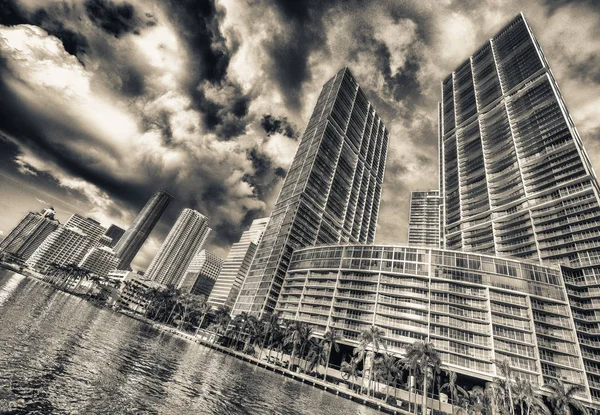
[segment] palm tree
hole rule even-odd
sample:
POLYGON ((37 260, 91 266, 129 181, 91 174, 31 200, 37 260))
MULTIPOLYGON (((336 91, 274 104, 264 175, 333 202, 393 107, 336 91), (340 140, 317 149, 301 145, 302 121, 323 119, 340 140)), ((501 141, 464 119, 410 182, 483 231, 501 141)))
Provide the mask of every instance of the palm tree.
POLYGON ((343 379, 348 381, 353 378, 352 385, 353 383, 352 390, 355 390, 356 382, 358 376, 361 376, 361 372, 358 369, 358 361, 356 357, 351 357, 350 362, 343 360, 340 369, 341 375, 343 379))
POLYGON ((267 340, 269 341, 268 346, 269 353, 268 354, 268 360, 270 361, 271 357, 271 353, 273 346, 273 340, 276 334, 280 329, 279 321, 280 317, 279 313, 274 313, 269 315, 263 315, 261 320, 263 328, 264 338, 262 345, 261 352, 261 358, 262 356, 262 350, 267 344, 267 340))
POLYGON ((316 365, 317 368, 317 375, 318 373, 318 365, 325 365, 327 360, 327 348, 322 341, 318 341, 313 337, 309 342, 309 351, 307 356, 308 368, 307 372, 312 372, 316 365))
POLYGON ((585 387, 580 384, 566 384, 559 380, 560 381, 555 381, 545 385, 551 394, 549 399, 554 415, 572 415, 572 408, 576 409, 585 415, 589 414, 587 410, 576 398, 575 395, 585 392, 585 387))
POLYGON ((373 378, 373 373, 375 354, 378 353, 382 344, 386 349, 385 343, 383 343, 383 338, 385 335, 385 331, 376 326, 372 326, 362 331, 358 347, 354 349, 354 354, 359 356, 359 361, 364 359, 370 351, 373 355, 371 359, 367 387, 367 394, 369 397, 371 385, 373 378))
POLYGON ((464 397, 468 397, 468 393, 460 386, 456 384, 457 376, 456 372, 452 371, 448 371, 448 377, 449 379, 447 383, 443 384, 440 388, 440 392, 443 390, 447 390, 452 400, 452 412, 454 415, 454 407, 457 403, 459 399, 459 393, 464 397))
POLYGON ((394 388, 395 390, 397 376, 399 371, 398 359, 391 353, 387 353, 382 355, 375 360, 375 369, 379 380, 383 380, 386 385, 386 389, 384 401, 387 402, 389 394, 390 383, 394 382, 394 388))
MULTIPOLYGON (((409 401, 409 412, 411 412, 412 401, 413 385, 414 380, 419 376, 420 367, 419 354, 415 352, 412 344, 407 346, 403 360, 403 369, 409 371, 408 383, 409 401)), ((417 398, 415 389, 415 413, 417 408, 416 402, 417 398)))
POLYGON ((324 381, 327 381, 327 373, 331 356, 332 350, 335 350, 338 354, 340 349, 338 341, 342 339, 342 336, 337 334, 339 333, 334 329, 336 328, 330 327, 326 332, 323 337, 322 341, 324 346, 326 346, 327 350, 327 359, 325 365, 324 381))
POLYGON ((195 336, 197 336, 199 331, 201 328, 204 322, 206 315, 210 312, 211 308, 209 304, 206 301, 200 304, 199 304, 195 311, 196 313, 200 318, 200 319, 199 323, 195 332, 195 336))
POLYGON ((496 366, 499 370, 501 377, 495 379, 494 382, 502 392, 496 395, 500 398, 500 405, 501 411, 514 415, 514 409, 512 392, 514 380, 512 374, 512 369, 508 360, 495 361, 496 366))
POLYGON ((219 306, 215 313, 215 320, 217 324, 217 332, 223 335, 231 320, 230 311, 228 307, 223 306, 219 306))
POLYGON ((525 415, 524 406, 527 406, 527 415, 529 415, 532 409, 536 412, 551 415, 549 409, 547 408, 537 390, 536 391, 529 380, 521 378, 517 378, 515 386, 515 402, 519 404, 521 415, 525 415))
POLYGON ((302 342, 302 323, 295 321, 289 325, 288 330, 287 336, 285 340, 285 345, 292 344, 293 347, 290 358, 290 370, 293 363, 293 359, 296 353, 298 346, 300 346, 302 342))
POLYGON ((423 411, 425 414, 427 407, 427 388, 429 381, 429 376, 430 370, 433 376, 439 369, 441 365, 441 359, 439 353, 433 347, 431 343, 427 342, 418 342, 410 345, 407 349, 406 354, 407 360, 412 361, 411 365, 418 362, 419 370, 423 377, 423 411))
POLYGON ((305 351, 307 345, 309 345, 312 335, 312 327, 305 323, 300 323, 301 325, 301 347, 300 354, 301 358, 305 360, 304 369, 305 373, 307 371, 307 367, 308 361, 304 355, 304 351, 305 351))
POLYGON ((486 395, 484 389, 479 386, 474 386, 467 394, 464 401, 466 411, 468 415, 476 415, 489 414, 489 409, 487 403, 486 395))

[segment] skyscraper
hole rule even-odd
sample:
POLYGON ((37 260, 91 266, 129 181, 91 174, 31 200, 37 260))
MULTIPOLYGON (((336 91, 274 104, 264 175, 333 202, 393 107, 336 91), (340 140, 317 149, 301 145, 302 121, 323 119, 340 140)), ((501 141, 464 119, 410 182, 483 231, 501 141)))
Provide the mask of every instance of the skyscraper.
MULTIPOLYGON (((444 214, 444 242, 446 248, 526 258, 547 263, 561 263, 572 313, 592 399, 600 401, 599 305, 594 297, 600 286, 600 210, 598 181, 544 54, 523 15, 518 15, 441 83, 442 101, 440 108, 440 166, 444 214)), ((545 377, 562 377, 550 363, 574 359, 577 351, 553 348, 538 342, 542 369, 545 377)), ((545 327, 538 328, 560 339, 562 334, 545 327)), ((556 318, 546 317, 549 322, 556 318)))
POLYGON ((182 291, 198 295, 202 295, 208 298, 212 291, 223 264, 223 259, 209 252, 205 249, 201 249, 194 257, 190 263, 179 286, 182 291))
POLYGON ((440 202, 439 191, 434 190, 428 191, 415 191, 411 192, 410 208, 408 232, 408 241, 409 245, 438 248, 440 245, 440 202))
POLYGON ((55 219, 55 212, 53 208, 43 209, 40 213, 29 212, 9 234, 0 243, 0 251, 4 251, 19 256, 24 260, 29 259, 33 253, 51 233, 55 231, 59 225, 59 221, 55 219))
POLYGON ((201 250, 211 230, 208 226, 208 222, 209 218, 194 210, 190 209, 184 209, 164 241, 159 250, 146 271, 145 277, 163 285, 167 285, 171 284, 175 286, 179 285, 191 261, 198 251, 201 250))
POLYGON ((113 250, 104 246, 98 246, 100 247, 95 247, 89 250, 79 264, 80 267, 88 270, 97 276, 102 277, 107 277, 109 272, 115 270, 119 260, 113 250))
POLYGON ((111 243, 110 241, 109 247, 114 248, 124 234, 125 230, 113 224, 108 228, 108 229, 104 235, 110 238, 111 238, 111 243))
POLYGON ((256 252, 257 245, 258 245, 268 222, 269 218, 255 219, 248 230, 243 233, 240 239, 237 243, 233 244, 223 264, 220 272, 208 299, 209 304, 216 306, 226 306, 231 308, 234 304, 240 289, 247 275, 248 270, 256 252))
POLYGON ((38 271, 44 272, 49 264, 55 263, 60 265, 79 264, 89 250, 94 246, 95 242, 85 233, 80 228, 61 225, 45 239, 26 262, 28 266, 38 271))
POLYGON ((132 224, 120 239, 115 247, 115 251, 120 260, 118 269, 128 269, 131 263, 166 209, 172 199, 171 195, 164 191, 159 191, 152 196, 137 216, 132 224))
POLYGON ((69 218, 65 224, 66 227, 75 227, 83 231, 94 243, 98 243, 107 230, 107 229, 94 219, 85 217, 76 213, 69 218))
POLYGON ((373 242, 375 235, 388 143, 388 131, 348 68, 343 68, 324 85, 300 143, 242 289, 232 312, 238 314, 244 311, 254 314, 271 313, 275 307, 292 252, 296 249, 316 244, 347 242, 373 242))

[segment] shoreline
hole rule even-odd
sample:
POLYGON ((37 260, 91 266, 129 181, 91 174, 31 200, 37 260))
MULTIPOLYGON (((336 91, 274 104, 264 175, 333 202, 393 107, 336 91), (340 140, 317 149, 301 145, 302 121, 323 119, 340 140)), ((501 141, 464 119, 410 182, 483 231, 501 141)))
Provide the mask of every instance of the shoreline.
MULTIPOLYGON (((288 369, 231 349, 217 344, 194 335, 146 318, 129 311, 127 312, 115 310, 110 307, 100 305, 74 293, 60 289, 29 270, 17 270, 7 267, 0 267, 42 283, 58 291, 84 300, 93 305, 127 317, 148 325, 160 331, 220 352, 248 363, 297 381, 320 389, 365 406, 385 413, 397 415, 413 415, 413 413, 401 408, 387 404, 383 400, 357 393, 347 388, 344 382, 344 387, 301 373, 294 372, 288 369)), ((205 334, 208 339, 219 334, 202 330, 201 333, 205 334)), ((430 407, 429 410, 433 411, 435 409, 430 407)))

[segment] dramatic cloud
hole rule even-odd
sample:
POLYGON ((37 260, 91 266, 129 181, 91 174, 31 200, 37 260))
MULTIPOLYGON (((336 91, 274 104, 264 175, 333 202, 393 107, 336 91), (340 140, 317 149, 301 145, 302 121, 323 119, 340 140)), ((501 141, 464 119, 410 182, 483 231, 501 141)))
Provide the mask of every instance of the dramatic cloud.
POLYGON ((300 0, 5 0, 0 6, 0 171, 2 196, 11 193, 14 207, 0 218, 0 229, 10 229, 27 210, 37 210, 45 199, 55 206, 62 221, 74 210, 126 228, 152 192, 164 188, 176 198, 134 264, 145 268, 181 210, 188 206, 209 215, 215 232, 209 247, 222 256, 254 218, 269 215, 322 85, 343 66, 350 67, 392 133, 377 238, 378 242, 405 242, 409 191, 437 187, 437 105, 441 80, 499 28, 523 9, 542 45, 594 163, 600 167, 600 43, 600 10, 593 1, 474 2, 468 1, 431 2, 382 0, 377 2, 300 0))

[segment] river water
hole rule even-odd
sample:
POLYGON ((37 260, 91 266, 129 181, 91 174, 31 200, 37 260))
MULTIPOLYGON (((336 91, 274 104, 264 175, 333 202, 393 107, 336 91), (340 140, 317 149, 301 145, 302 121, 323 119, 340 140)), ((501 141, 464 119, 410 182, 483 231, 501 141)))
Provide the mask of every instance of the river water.
POLYGON ((189 414, 312 414, 374 415, 378 412, 331 394, 272 373, 199 345, 172 336, 111 310, 99 308, 79 298, 55 290, 42 282, 0 269, 0 413, 29 414, 125 414, 130 413, 189 414))

